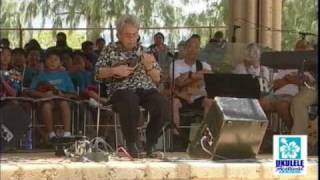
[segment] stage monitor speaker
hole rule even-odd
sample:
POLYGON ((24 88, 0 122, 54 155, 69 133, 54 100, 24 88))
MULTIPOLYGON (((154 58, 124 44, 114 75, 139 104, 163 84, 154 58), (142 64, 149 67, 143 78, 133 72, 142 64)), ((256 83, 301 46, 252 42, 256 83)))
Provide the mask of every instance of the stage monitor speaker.
POLYGON ((0 148, 2 152, 6 149, 15 148, 17 144, 17 142, 23 135, 27 131, 28 127, 31 122, 30 118, 23 108, 19 105, 9 102, 0 102, 0 114, 1 136, 0 138, 1 142, 1 146, 0 148))
POLYGON ((239 159, 256 158, 268 125, 268 120, 257 99, 221 97, 216 97, 212 106, 205 120, 201 124, 199 129, 195 137, 190 144, 187 151, 192 158, 219 159, 239 159))

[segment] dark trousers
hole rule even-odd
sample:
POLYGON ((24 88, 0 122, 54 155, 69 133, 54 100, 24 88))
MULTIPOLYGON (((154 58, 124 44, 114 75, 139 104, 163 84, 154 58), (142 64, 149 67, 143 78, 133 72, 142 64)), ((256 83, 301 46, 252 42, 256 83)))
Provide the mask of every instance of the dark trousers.
MULTIPOLYGON (((189 104, 188 102, 183 99, 179 98, 182 104, 182 106, 180 110, 180 126, 191 126, 191 122, 192 123, 196 122, 197 118, 203 119, 202 118, 204 109, 202 106, 202 102, 204 98, 205 97, 201 97, 194 100, 193 103, 189 104)), ((190 135, 190 128, 183 128, 179 129, 179 135, 173 135, 173 147, 174 151, 183 151, 185 152, 191 139, 189 139, 190 135)))
POLYGON ((164 122, 168 120, 169 116, 169 104, 165 98, 155 89, 151 89, 147 90, 143 89, 137 89, 136 91, 126 89, 122 90, 118 90, 112 95, 111 99, 111 103, 115 112, 119 113, 121 129, 123 133, 125 139, 127 143, 137 143, 137 126, 140 114, 139 105, 140 105, 150 113, 150 121, 147 127, 146 132, 147 145, 151 146, 157 143, 158 137, 160 136, 162 128, 164 122))

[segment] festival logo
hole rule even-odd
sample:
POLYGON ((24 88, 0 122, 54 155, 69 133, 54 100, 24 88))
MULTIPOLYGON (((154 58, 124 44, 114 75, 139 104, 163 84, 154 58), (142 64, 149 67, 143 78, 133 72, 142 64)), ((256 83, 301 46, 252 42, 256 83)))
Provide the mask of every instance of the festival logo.
POLYGON ((307 136, 305 135, 274 135, 273 138, 273 156, 275 168, 275 174, 305 174, 307 165, 307 136))

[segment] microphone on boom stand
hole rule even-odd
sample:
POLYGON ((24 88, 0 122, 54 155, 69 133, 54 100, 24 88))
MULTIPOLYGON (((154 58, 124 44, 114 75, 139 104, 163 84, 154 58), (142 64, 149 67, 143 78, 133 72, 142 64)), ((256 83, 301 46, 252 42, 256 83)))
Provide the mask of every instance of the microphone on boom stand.
POLYGON ((238 25, 234 25, 233 27, 233 31, 231 41, 233 43, 237 42, 236 41, 236 30, 240 28, 242 28, 238 25))

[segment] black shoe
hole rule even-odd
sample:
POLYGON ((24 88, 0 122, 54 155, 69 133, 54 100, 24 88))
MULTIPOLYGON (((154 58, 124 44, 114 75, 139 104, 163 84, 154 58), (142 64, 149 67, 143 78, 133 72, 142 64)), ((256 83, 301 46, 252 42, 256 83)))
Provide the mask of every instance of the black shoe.
POLYGON ((129 154, 134 158, 140 158, 140 153, 138 148, 136 144, 137 143, 128 143, 127 148, 129 154))
POLYGON ((153 147, 151 146, 146 146, 146 156, 148 157, 152 157, 153 151, 153 147))
POLYGON ((49 137, 48 141, 50 142, 48 143, 55 144, 58 142, 59 138, 56 136, 52 136, 54 137, 49 137))

